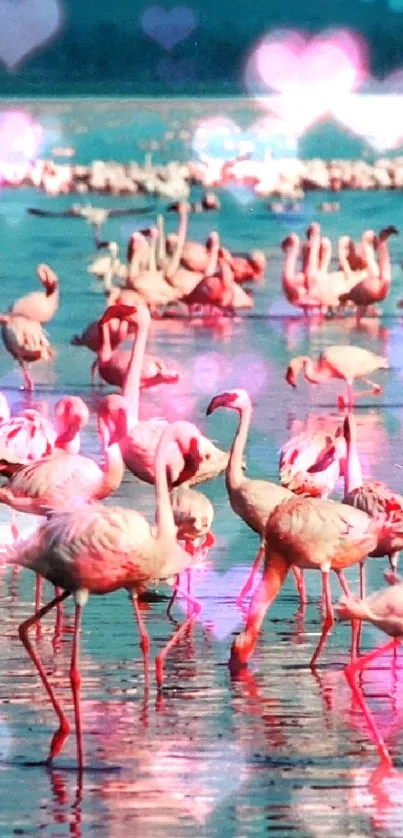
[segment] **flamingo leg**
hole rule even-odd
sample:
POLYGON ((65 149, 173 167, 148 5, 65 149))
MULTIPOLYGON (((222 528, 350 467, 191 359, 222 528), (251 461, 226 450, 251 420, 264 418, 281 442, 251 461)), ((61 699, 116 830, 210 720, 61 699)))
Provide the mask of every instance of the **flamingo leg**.
POLYGON ((150 641, 148 633, 146 629, 145 624, 139 607, 138 600, 138 596, 137 591, 131 591, 130 596, 137 621, 139 629, 140 639, 140 645, 143 655, 145 664, 150 647, 150 641))
POLYGON ((169 602, 167 609, 167 616, 170 617, 173 606, 177 597, 177 591, 180 580, 180 578, 179 573, 176 577, 176 581, 174 586, 172 595, 169 602))
MULTIPOLYGON (((360 622, 357 620, 352 620, 351 624, 352 628, 351 655, 353 661, 358 654, 359 649, 360 631, 360 622)), ((340 584, 343 592, 346 597, 351 597, 351 593, 347 582, 342 571, 337 570, 336 573, 339 579, 340 584)))
POLYGON ((32 392, 34 389, 34 383, 30 373, 24 361, 22 360, 18 360, 22 370, 24 381, 24 385, 25 389, 32 392))
POLYGON ((95 385, 95 379, 98 368, 98 358, 96 358, 96 359, 91 366, 91 386, 94 387, 95 385))
POLYGON ((396 551, 393 553, 388 557, 392 573, 394 574, 397 579, 397 569, 399 558, 399 551, 396 551))
POLYGON ((395 646, 395 637, 382 646, 365 655, 355 662, 348 665, 344 671, 345 676, 350 686, 354 696, 361 709, 369 729, 377 746, 382 761, 391 765, 391 758, 383 739, 378 730, 374 719, 367 705, 362 692, 357 683, 355 677, 357 672, 361 670, 380 655, 395 646))
POLYGON ((82 591, 78 591, 76 595, 75 612, 74 630, 72 652, 70 670, 70 680, 73 697, 76 735, 78 770, 80 774, 83 770, 84 766, 83 741, 80 700, 81 678, 79 667, 80 639, 80 634, 83 604, 86 602, 86 598, 81 598, 82 591))
POLYGON ((59 720, 59 727, 52 738, 49 754, 47 761, 49 765, 61 750, 70 731, 70 724, 60 702, 57 698, 47 676, 42 663, 28 636, 29 629, 58 604, 59 599, 61 601, 67 598, 71 594, 66 591, 61 594, 59 598, 55 598, 50 602, 21 624, 18 629, 19 637, 30 657, 38 673, 47 692, 52 705, 59 720))
POLYGON ((310 663, 311 668, 315 667, 318 659, 326 642, 327 636, 331 629, 334 622, 333 608, 331 599, 331 595, 329 579, 329 571, 322 571, 322 576, 323 598, 326 612, 320 639, 310 663))
POLYGON ((300 604, 303 605, 307 604, 308 600, 307 601, 306 590, 304 572, 303 570, 292 564, 292 570, 294 577, 297 590, 300 600, 300 604))
POLYGON ((246 597, 253 587, 256 576, 258 572, 259 566, 264 555, 264 547, 261 543, 257 555, 254 561, 250 572, 247 579, 240 592, 237 598, 236 603, 238 606, 242 604, 243 599, 246 597))
POLYGON ((17 524, 17 517, 16 510, 12 508, 11 509, 11 533, 14 540, 17 541, 19 537, 19 532, 17 524))
POLYGON ((163 681, 163 671, 165 659, 168 653, 178 641, 195 619, 201 612, 202 608, 201 604, 197 600, 190 596, 183 590, 176 586, 176 591, 189 602, 193 605, 193 612, 180 627, 156 658, 155 660, 156 674, 156 678, 158 689, 161 689, 163 681))

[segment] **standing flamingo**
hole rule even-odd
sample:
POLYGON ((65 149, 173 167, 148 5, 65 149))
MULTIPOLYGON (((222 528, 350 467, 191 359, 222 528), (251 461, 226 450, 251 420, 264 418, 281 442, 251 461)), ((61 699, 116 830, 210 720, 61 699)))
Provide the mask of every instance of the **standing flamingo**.
POLYGON ((403 640, 403 582, 391 586, 387 589, 375 593, 364 599, 357 599, 351 596, 342 597, 336 608, 337 617, 341 622, 346 620, 368 622, 387 634, 393 639, 348 665, 345 669, 345 675, 354 695, 362 711, 377 746, 382 762, 391 765, 391 758, 386 745, 367 706, 364 698, 356 682, 356 676, 370 663, 403 640))
MULTIPOLYGON (((265 525, 269 516, 278 503, 292 496, 292 492, 285 488, 269 481, 246 478, 243 471, 243 463, 246 444, 252 413, 251 401, 247 392, 241 388, 216 395, 211 401, 206 410, 208 416, 221 406, 238 412, 240 419, 237 432, 232 445, 226 472, 226 486, 231 506, 234 512, 255 532, 260 536, 261 544, 249 576, 238 597, 238 601, 242 600, 252 589, 259 565, 264 553, 263 538, 265 525)), ((301 599, 305 599, 305 591, 298 574, 296 580, 301 599)))
MULTIPOLYGON (((262 579, 251 600, 245 631, 235 638, 231 651, 230 667, 235 671, 246 665, 255 648, 261 626, 267 610, 280 591, 290 568, 294 565, 301 569, 315 569, 321 571, 325 616, 321 636, 311 660, 311 667, 315 667, 334 621, 329 580, 329 574, 332 569, 338 574, 344 592, 349 595, 347 584, 343 576, 343 570, 363 560, 374 549, 384 533, 384 523, 382 519, 371 519, 365 512, 331 500, 295 496, 280 503, 271 514, 266 524, 264 535, 265 561, 262 579)), ((396 531, 403 532, 403 522, 397 522, 396 531)))
MULTIPOLYGON (((346 443, 347 453, 345 475, 345 486, 344 503, 348 504, 364 511, 372 517, 382 517, 386 523, 392 523, 399 518, 403 520, 403 497, 398 493, 390 489, 383 483, 376 481, 363 481, 360 462, 357 447, 357 434, 356 421, 353 413, 344 418, 344 435, 346 443)), ((398 532, 394 534, 385 529, 384 538, 378 543, 376 549, 369 554, 375 557, 388 556, 393 576, 396 576, 399 551, 403 549, 403 541, 398 532)), ((365 596, 364 568, 361 564, 361 598, 365 596)))
MULTIPOLYGON (((74 594, 75 604, 75 616, 70 675, 74 706, 78 767, 80 773, 84 767, 84 760, 80 697, 79 646, 82 612, 90 594, 103 595, 124 588, 129 592, 138 621, 143 654, 146 659, 149 648, 149 638, 138 607, 137 597, 153 581, 170 579, 191 565, 192 558, 176 541, 176 528, 169 500, 167 473, 170 446, 173 442, 180 447, 187 477, 197 466, 199 461, 198 446, 200 435, 196 427, 188 422, 177 422, 165 428, 156 452, 156 526, 152 528, 143 515, 134 510, 115 506, 109 507, 99 504, 79 506, 73 510, 56 514, 29 539, 17 543, 15 547, 3 550, 7 562, 29 568, 65 591, 19 626, 19 635, 43 683, 59 720, 59 727, 52 739, 48 760, 50 765, 61 750, 70 730, 69 721, 55 693, 37 652, 29 638, 29 629, 62 600, 74 594)), ((164 660, 168 652, 194 619, 200 605, 185 622, 156 658, 156 675, 158 686, 162 685, 164 660)))
MULTIPOLYGON (((381 387, 367 378, 368 374, 380 369, 389 369, 389 363, 387 358, 357 346, 349 345, 332 345, 323 350, 315 363, 309 356, 299 356, 292 359, 287 369, 286 380, 292 387, 296 387, 296 379, 302 369, 305 379, 311 383, 320 383, 328 381, 333 378, 345 380, 347 385, 347 404, 349 408, 353 408, 354 396, 377 395, 381 392, 381 387), (370 391, 353 392, 353 381, 357 378, 362 379, 372 387, 370 391)), ((345 401, 340 395, 338 401, 340 407, 345 407, 345 401)))
MULTIPOLYGON (((165 419, 158 418, 140 421, 139 416, 139 407, 141 372, 150 324, 150 315, 148 309, 144 306, 138 309, 121 306, 109 307, 103 319, 105 325, 109 318, 119 316, 124 319, 135 315, 138 326, 137 338, 133 345, 131 358, 126 373, 122 390, 128 405, 128 432, 121 442, 121 448, 125 464, 130 471, 142 480, 152 484, 155 480, 155 451, 161 435, 168 423, 165 419)), ((202 434, 199 441, 199 449, 203 456, 199 467, 192 479, 192 484, 202 482, 218 475, 225 469, 228 461, 228 454, 220 450, 202 434)), ((178 447, 171 446, 168 467, 171 484, 176 485, 183 468, 183 460, 178 447)))
POLYGON ((9 311, 11 315, 19 315, 31 319, 40 323, 47 323, 53 318, 57 310, 59 302, 59 284, 57 275, 47 264, 40 264, 37 269, 37 273, 40 281, 44 287, 45 292, 34 291, 14 302, 9 311))
MULTIPOLYGON (((368 266, 367 276, 362 279, 358 282, 345 294, 339 299, 342 303, 350 301, 354 303, 357 307, 357 323, 359 324, 362 317, 370 307, 386 298, 389 292, 391 283, 391 265, 387 242, 391 235, 398 235, 398 231, 395 226, 391 225, 382 230, 379 235, 377 246, 379 257, 379 269, 374 258, 374 264, 368 266)), ((367 231, 372 235, 372 231, 367 231)))
POLYGON ((16 359, 22 370, 24 379, 24 385, 26 389, 32 391, 34 387, 33 379, 26 365, 41 360, 51 360, 54 356, 54 351, 39 322, 20 315, 8 313, 10 314, 0 314, 0 324, 2 324, 2 338, 7 351, 16 359))

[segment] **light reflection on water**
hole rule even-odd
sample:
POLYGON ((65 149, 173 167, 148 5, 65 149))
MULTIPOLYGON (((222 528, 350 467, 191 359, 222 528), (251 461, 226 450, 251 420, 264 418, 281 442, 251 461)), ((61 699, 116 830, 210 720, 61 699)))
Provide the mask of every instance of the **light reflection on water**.
MULTIPOLYGON (((259 540, 231 513, 222 478, 203 488, 214 503, 216 545, 210 556, 215 574, 202 592, 209 620, 201 621, 167 657, 165 691, 157 697, 153 673, 147 692, 137 634, 126 593, 91 600, 84 612, 82 645, 83 719, 88 770, 79 786, 75 769, 74 734, 52 770, 30 764, 44 759, 56 721, 17 636, 17 625, 32 612, 33 580, 29 573, 0 577, 0 836, 17 834, 139 836, 287 836, 367 835, 377 831, 395 838, 403 834, 400 774, 402 738, 402 663, 385 659, 362 676, 363 689, 392 753, 398 772, 390 778, 376 773, 376 753, 341 672, 349 650, 349 627, 335 627, 316 678, 307 665, 320 631, 320 575, 308 574, 309 605, 302 617, 291 579, 269 612, 249 672, 232 680, 227 665, 231 637, 225 633, 231 616, 242 624, 243 614, 231 601, 232 587, 225 591, 225 573, 236 579, 255 556, 259 540)), ((247 455, 250 475, 275 479, 279 448, 298 422, 336 426, 341 418, 335 407, 339 384, 316 388, 302 383, 294 393, 283 382, 285 364, 292 354, 318 353, 327 344, 349 341, 389 355, 393 370, 379 374, 385 393, 357 407, 358 437, 364 472, 402 491, 403 473, 394 465, 401 462, 402 384, 402 324, 394 304, 400 296, 402 245, 399 239, 392 245, 393 287, 382 321, 370 320, 357 332, 352 318, 324 323, 303 321, 297 314, 265 318, 267 310, 290 311, 280 297, 280 241, 287 231, 264 211, 262 202, 252 214, 224 195, 222 215, 191 218, 191 236, 200 241, 214 224, 230 247, 242 249, 248 241, 270 252, 267 284, 256 291, 256 316, 224 320, 214 332, 197 321, 166 320, 153 323, 150 351, 166 355, 184 371, 179 384, 144 394, 141 410, 143 417, 165 415, 171 419, 187 415, 224 448, 231 444, 237 417, 222 410, 207 419, 205 409, 214 392, 247 383, 253 395, 254 413, 247 455)), ((70 337, 101 312, 104 299, 91 291, 85 262, 91 257, 90 233, 83 223, 42 222, 26 216, 20 227, 8 226, 2 247, 4 277, 13 279, 2 286, 1 309, 33 285, 35 260, 49 261, 60 274, 62 289, 61 311, 48 330, 59 351, 53 369, 38 368, 35 401, 53 403, 65 392, 82 394, 94 415, 100 394, 89 389, 90 352, 69 345, 70 337)), ((321 220, 326 234, 350 232, 357 238, 363 228, 393 222, 403 229, 403 207, 396 193, 365 195, 365 220, 356 209, 361 196, 340 194, 341 213, 321 220)), ((56 652, 52 646, 53 618, 46 618, 38 648, 58 694, 72 714, 68 677, 73 609, 67 602, 62 642, 56 652)), ((165 616, 169 590, 161 585, 154 600, 141 604, 155 655, 183 620, 182 609, 175 607, 173 623, 165 616)), ((128 475, 110 503, 133 504, 152 520, 155 492, 128 475)), ((0 351, 0 378, 15 411, 25 406, 27 397, 19 391, 19 373, 0 351)), ((368 587, 373 590, 382 585, 383 560, 368 562, 368 587)), ((98 457, 95 418, 83 438, 83 451, 98 457)), ((25 191, 6 197, 20 208, 45 200, 25 191)), ((382 641, 379 631, 364 628, 364 649, 382 641)), ((111 219, 106 233, 124 243, 120 225, 111 219)), ((18 521, 23 532, 34 523, 21 515, 18 521)), ((357 591, 357 572, 347 573, 353 589, 357 591)), ((0 522, 10 521, 8 511, 1 509, 0 522)))

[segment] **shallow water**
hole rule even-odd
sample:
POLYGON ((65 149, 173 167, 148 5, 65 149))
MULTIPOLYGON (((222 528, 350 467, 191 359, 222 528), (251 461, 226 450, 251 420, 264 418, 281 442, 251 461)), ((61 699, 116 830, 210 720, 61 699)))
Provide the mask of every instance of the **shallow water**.
MULTIPOLYGON (((230 510, 222 478, 202 488, 214 502, 216 545, 211 552, 212 569, 198 573, 193 586, 204 606, 196 626, 168 656, 163 694, 157 696, 153 674, 146 690, 137 632, 126 594, 91 599, 84 612, 82 639, 83 714, 87 771, 79 784, 73 734, 52 770, 38 764, 45 759, 56 719, 17 635, 17 626, 32 613, 33 577, 27 572, 13 578, 4 572, 0 588, 0 835, 62 835, 223 836, 399 836, 403 835, 402 662, 385 656, 362 676, 363 689, 391 751, 398 772, 393 778, 374 775, 378 757, 342 674, 349 650, 349 629, 343 625, 334 629, 315 677, 308 665, 321 628, 319 574, 308 573, 309 604, 303 621, 299 615, 295 589, 290 578, 266 617, 262 637, 246 674, 232 679, 227 666, 231 635, 241 629, 245 613, 233 604, 257 549, 257 538, 230 510)), ((174 360, 183 371, 179 384, 143 394, 142 414, 193 419, 224 447, 230 444, 236 425, 235 416, 222 410, 207 420, 204 409, 215 392, 236 386, 248 387, 254 400, 254 414, 247 454, 249 474, 276 479, 278 450, 297 421, 329 414, 336 425, 336 384, 318 388, 302 383, 294 393, 284 382, 284 368, 291 355, 318 351, 329 343, 355 343, 389 355, 393 369, 377 376, 384 389, 381 396, 357 405, 358 432, 364 472, 403 491, 403 472, 394 466, 401 461, 403 330, 395 301, 402 295, 402 239, 392 239, 393 289, 381 320, 370 320, 357 332, 352 319, 308 324, 281 299, 279 242, 297 223, 271 217, 261 200, 244 205, 232 193, 223 193, 221 214, 192 217, 189 236, 202 241, 214 224, 229 248, 262 247, 270 255, 266 281, 257 291, 254 313, 228 321, 217 331, 180 320, 154 322, 150 349, 174 360)), ((35 401, 52 405, 63 393, 80 393, 94 411, 100 395, 89 387, 90 353, 69 345, 69 339, 102 311, 103 299, 85 267, 92 254, 90 230, 83 221, 36 219, 25 214, 26 206, 70 205, 72 198, 51 199, 29 190, 2 193, 0 227, 3 282, 0 308, 35 285, 34 266, 39 261, 48 261, 60 275, 62 294, 60 311, 47 330, 58 352, 53 366, 35 368, 35 401)), ((394 223, 403 230, 403 207, 399 193, 350 194, 337 196, 342 208, 337 215, 319 216, 316 208, 323 195, 307 196, 298 230, 316 216, 333 240, 346 231, 357 237, 364 228, 394 223)), ((38 648, 55 688, 72 716, 68 677, 73 608, 67 603, 62 642, 53 650, 53 618, 46 618, 38 648)), ((166 615, 169 590, 164 586, 142 607, 155 655, 176 628, 166 615)), ((154 507, 153 489, 128 476, 110 503, 133 504, 152 520, 154 507)), ((26 403, 19 372, 2 349, 0 353, 0 384, 16 411, 26 403)), ((123 243, 134 224, 128 219, 109 221, 104 234, 123 243)), ((368 562, 368 585, 373 591, 383 584, 384 560, 368 562)), ((97 457, 99 450, 94 417, 83 439, 84 451, 97 457)), ((97 125, 92 138, 94 158, 111 137, 97 125)), ((383 641, 380 632, 365 627, 362 648, 369 649, 383 641)), ((129 199, 97 198, 98 205, 130 204, 129 199)), ((94 119, 87 102, 88 115, 75 111, 80 127, 94 119)), ((36 523, 22 514, 18 522, 23 533, 36 523)), ((173 615, 180 625, 185 615, 178 604, 173 615)), ((357 591, 357 571, 347 574, 353 588, 357 591)), ((1 507, 0 522, 9 522, 8 511, 1 507)), ((62 107, 54 108, 63 129, 62 107)))

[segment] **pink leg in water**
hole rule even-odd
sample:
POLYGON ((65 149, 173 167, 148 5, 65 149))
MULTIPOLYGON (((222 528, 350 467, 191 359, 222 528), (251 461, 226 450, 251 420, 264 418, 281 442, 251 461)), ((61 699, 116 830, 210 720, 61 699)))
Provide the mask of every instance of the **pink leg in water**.
POLYGON ((306 588, 305 583, 304 571, 292 564, 291 568, 293 573, 297 591, 299 595, 301 605, 307 604, 306 588))
POLYGON ((264 547, 261 543, 259 550, 255 559, 248 577, 239 594, 237 598, 236 603, 239 607, 244 599, 252 589, 254 585, 255 579, 258 572, 261 561, 264 555, 264 547))
POLYGON ((174 604, 177 597, 177 589, 179 584, 180 578, 178 574, 176 577, 176 581, 174 586, 172 595, 169 602, 167 609, 167 615, 169 618, 174 604))
POLYGON ((323 624, 322 633, 318 644, 310 663, 311 668, 315 667, 318 659, 326 642, 327 636, 331 629, 334 622, 333 608, 332 605, 329 578, 329 571, 323 572, 322 570, 322 578, 323 596, 325 608, 325 619, 323 624))
POLYGON ((19 361, 20 365, 22 369, 24 381, 24 385, 25 389, 31 392, 34 390, 34 383, 30 373, 28 369, 23 361, 19 361))
POLYGON ((193 605, 193 612, 176 632, 174 635, 155 659, 156 673, 156 679, 158 688, 161 689, 163 681, 163 672, 165 659, 168 653, 174 645, 176 645, 180 638, 185 633, 187 629, 201 612, 202 608, 201 604, 197 600, 190 596, 183 590, 178 587, 176 587, 177 593, 183 597, 193 605))
MULTIPOLYGON (((70 724, 61 704, 57 698, 47 676, 42 663, 28 636, 29 629, 46 615, 51 609, 57 605, 59 599, 55 598, 20 625, 18 630, 20 639, 32 660, 35 667, 49 696, 52 705, 59 720, 59 727, 53 736, 47 761, 49 765, 62 749, 65 741, 70 731, 70 724)), ((70 595, 69 592, 62 592, 60 599, 64 600, 70 595)))
MULTIPOLYGON (((79 669, 80 636, 82 612, 83 605, 76 601, 75 608, 75 616, 73 642, 70 670, 70 680, 73 697, 76 737, 78 769, 80 774, 83 770, 84 766, 83 743, 81 714, 80 699, 81 678, 79 669)), ((79 591, 77 596, 81 596, 79 591)))
POLYGON ((150 641, 148 633, 146 629, 144 621, 139 607, 137 590, 130 592, 130 596, 137 621, 139 629, 140 639, 140 645, 144 658, 148 655, 150 647, 150 641))
POLYGON ((19 532, 17 524, 17 519, 16 510, 12 508, 11 509, 11 532, 12 536, 15 541, 18 540, 19 536, 19 532))
POLYGON ((395 637, 381 647, 365 655, 358 660, 350 664, 345 668, 344 673, 353 693, 353 695, 361 709, 369 729, 377 746, 381 760, 389 765, 393 763, 383 739, 378 730, 374 719, 367 705, 362 692, 356 681, 356 673, 362 670, 371 662, 383 653, 387 651, 395 645, 395 637))

